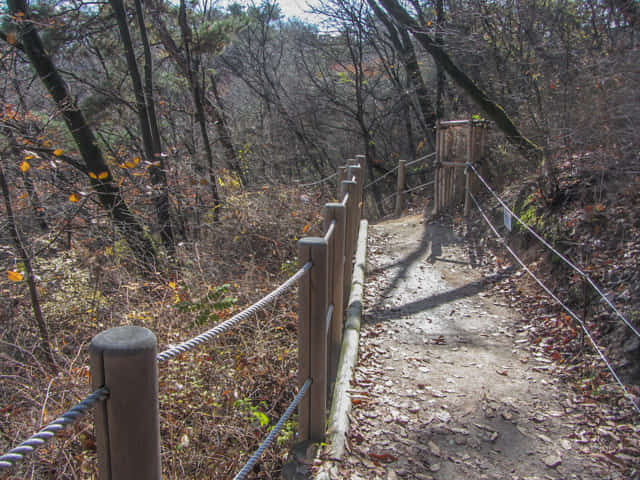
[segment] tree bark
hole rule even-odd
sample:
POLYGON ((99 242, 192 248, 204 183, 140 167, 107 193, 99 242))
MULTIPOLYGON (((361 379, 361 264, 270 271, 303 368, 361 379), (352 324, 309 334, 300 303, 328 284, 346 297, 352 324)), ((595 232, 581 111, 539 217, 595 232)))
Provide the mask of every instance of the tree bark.
POLYGON ((149 171, 151 182, 154 186, 153 201, 157 216, 161 239, 170 256, 175 252, 175 244, 169 208, 170 204, 167 180, 163 163, 160 138, 155 115, 153 96, 152 71, 152 60, 140 0, 135 1, 136 12, 144 51, 145 65, 144 64, 145 80, 143 84, 138 68, 136 57, 129 29, 126 11, 122 0, 110 0, 118 24, 136 100, 136 107, 142 135, 145 155, 150 163, 149 171))
POLYGON ((398 28, 374 0, 367 0, 377 18, 384 24, 389 34, 389 37, 394 47, 398 52, 403 63, 409 82, 413 86, 422 118, 421 124, 424 125, 424 134, 433 148, 435 135, 433 128, 435 125, 436 115, 429 99, 428 91, 421 72, 414 47, 408 34, 407 29, 402 27, 398 28))
POLYGON ((82 113, 75 103, 68 88, 43 46, 42 42, 29 13, 25 0, 7 0, 10 13, 21 18, 19 30, 24 51, 58 108, 84 160, 87 171, 96 174, 107 173, 106 178, 89 178, 103 208, 109 213, 116 227, 126 240, 136 258, 146 270, 153 270, 157 264, 156 251, 151 241, 144 232, 141 224, 131 212, 111 174, 92 131, 82 113))
POLYGON ((526 158, 536 162, 541 168, 543 176, 539 182, 546 202, 554 202, 558 193, 558 184, 551 163, 546 157, 544 150, 522 134, 500 105, 489 98, 485 92, 472 81, 470 77, 457 66, 441 45, 437 44, 426 32, 425 28, 421 25, 395 0, 378 0, 397 22, 406 27, 423 47, 453 80, 456 84, 464 90, 471 98, 505 135, 508 141, 526 158))

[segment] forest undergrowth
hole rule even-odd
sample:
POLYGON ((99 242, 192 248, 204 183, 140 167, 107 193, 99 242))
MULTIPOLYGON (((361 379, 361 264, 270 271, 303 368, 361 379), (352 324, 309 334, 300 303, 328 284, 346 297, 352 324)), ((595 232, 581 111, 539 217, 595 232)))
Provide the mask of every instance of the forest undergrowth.
MULTIPOLYGON (((503 276, 492 288, 508 305, 521 311, 523 322, 518 327, 529 331, 529 348, 545 355, 552 364, 552 371, 570 387, 573 393, 570 408, 582 409, 585 421, 574 435, 584 452, 597 457, 601 462, 636 473, 640 458, 640 430, 637 412, 629 398, 640 406, 640 339, 583 278, 512 219, 512 232, 505 230, 503 207, 487 194, 481 194, 484 207, 509 244, 533 272, 582 319, 587 329, 622 381, 630 396, 625 395, 577 322, 538 285, 515 261, 476 211, 466 221, 460 216, 450 218, 453 224, 468 241, 471 257, 503 276)), ((596 154, 570 156, 557 163, 562 200, 550 208, 543 206, 533 177, 511 182, 500 194, 505 202, 556 249, 585 272, 636 330, 640 325, 640 259, 640 213, 637 208, 640 173, 635 166, 636 161, 605 161, 596 154)))
MULTIPOLYGON (((191 233, 196 240, 179 243, 174 265, 152 275, 138 276, 125 266, 132 260, 123 241, 97 246, 87 230, 74 232, 70 249, 64 237, 50 243, 50 238, 34 239, 34 245, 48 243, 49 247, 35 262, 42 308, 50 329, 56 367, 47 363, 33 319, 26 284, 3 278, 0 287, 7 306, 0 311, 0 358, 2 374, 0 385, 0 450, 7 451, 70 408, 91 391, 87 349, 93 336, 109 328, 122 325, 137 325, 149 328, 157 335, 159 351, 197 335, 258 300, 296 272, 296 238, 320 232, 322 204, 332 199, 327 187, 316 187, 309 191, 277 185, 228 193, 217 224, 210 221, 211 214, 203 216, 200 231, 191 233)), ((232 478, 281 416, 295 394, 297 366, 297 297, 295 287, 262 312, 211 342, 159 365, 160 412, 163 478, 232 478)), ((96 447, 91 415, 87 416, 10 470, 0 473, 0 478, 96 479, 96 447)), ((277 478, 284 458, 290 447, 296 430, 294 417, 254 468, 255 478, 277 478)))

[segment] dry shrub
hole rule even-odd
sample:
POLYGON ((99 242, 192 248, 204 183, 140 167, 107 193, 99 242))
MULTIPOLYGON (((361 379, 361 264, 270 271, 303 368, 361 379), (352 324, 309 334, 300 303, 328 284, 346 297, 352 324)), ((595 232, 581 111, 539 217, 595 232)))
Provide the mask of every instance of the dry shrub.
MULTIPOLYGON (((39 284, 58 366, 56 373, 44 363, 37 331, 33 323, 25 284, 3 281, 1 285, 6 307, 0 315, 0 354, 3 380, 0 384, 0 451, 7 451, 85 396, 89 392, 88 347, 91 338, 104 329, 120 325, 139 325, 149 328, 157 334, 160 350, 193 337, 265 295, 296 271, 296 239, 302 236, 321 233, 321 207, 331 197, 325 186, 305 190, 284 186, 251 189, 226 189, 219 223, 213 224, 205 214, 195 238, 181 242, 170 272, 144 278, 125 268, 130 262, 128 250, 122 240, 95 242, 88 229, 69 252, 49 250, 48 257, 37 259, 39 284), (218 290, 238 301, 211 310, 209 293, 218 290), (177 307, 187 304, 194 308, 189 311, 177 307)), ((270 307, 208 344, 160 365, 160 397, 163 473, 165 478, 232 478, 288 406, 295 393, 297 362, 297 300, 294 288, 270 307)), ((3 472, 1 478, 95 478, 96 468, 92 420, 89 415, 12 470, 3 472)), ((276 478, 284 456, 292 442, 296 421, 290 421, 277 444, 268 450, 254 470, 257 478, 276 478)))

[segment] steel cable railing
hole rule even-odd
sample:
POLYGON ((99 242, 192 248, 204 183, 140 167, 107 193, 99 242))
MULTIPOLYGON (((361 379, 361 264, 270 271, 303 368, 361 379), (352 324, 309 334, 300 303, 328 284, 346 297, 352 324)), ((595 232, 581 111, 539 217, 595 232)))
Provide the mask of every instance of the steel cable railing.
POLYGON ((16 462, 22 460, 26 454, 31 453, 43 445, 66 427, 74 423, 84 415, 85 415, 90 408, 98 402, 107 398, 109 393, 107 387, 101 387, 87 396, 80 402, 28 439, 23 442, 0 457, 0 468, 8 468, 14 466, 16 462))
POLYGON ((209 330, 197 336, 178 345, 172 347, 158 354, 157 357, 158 362, 162 362, 194 348, 199 345, 209 341, 218 335, 225 332, 231 328, 236 324, 252 315, 272 302, 292 287, 311 267, 311 262, 308 262, 286 281, 277 288, 257 302, 229 319, 221 323, 209 330))
POLYGON ((640 413, 640 407, 632 395, 627 389, 621 380, 610 362, 597 344, 584 322, 541 281, 518 256, 512 248, 506 243, 505 239, 498 231, 486 214, 473 194, 469 192, 470 197, 484 219, 498 239, 521 266, 552 299, 557 303, 578 323, 594 349, 605 364, 614 379, 620 387, 625 396, 629 401, 637 412, 640 413))
POLYGON ((417 159, 411 161, 405 164, 405 167, 408 167, 412 165, 423 161, 427 159, 436 155, 436 152, 431 152, 433 153, 428 154, 417 159))
POLYGON ((293 400, 280 419, 256 451, 234 478, 234 480, 240 480, 244 479, 264 452, 273 442, 276 437, 282 429, 284 425, 295 409, 306 393, 312 382, 311 378, 308 378, 302 386, 293 400))
POLYGON ((497 194, 480 174, 472 164, 466 164, 475 174, 485 187, 507 212, 513 217, 531 234, 561 259, 570 267, 587 281, 615 313, 631 330, 636 336, 640 337, 640 333, 620 311, 616 307, 586 273, 577 266, 551 245, 528 225, 509 208, 506 204, 497 194))

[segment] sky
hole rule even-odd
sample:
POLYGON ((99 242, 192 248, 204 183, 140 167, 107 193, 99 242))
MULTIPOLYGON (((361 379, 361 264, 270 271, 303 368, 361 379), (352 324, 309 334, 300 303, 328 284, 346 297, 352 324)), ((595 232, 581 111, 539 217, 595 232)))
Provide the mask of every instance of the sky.
POLYGON ((310 22, 318 21, 316 17, 304 11, 310 9, 307 5, 307 0, 278 0, 278 3, 283 12, 288 18, 297 17, 301 19, 310 22))

